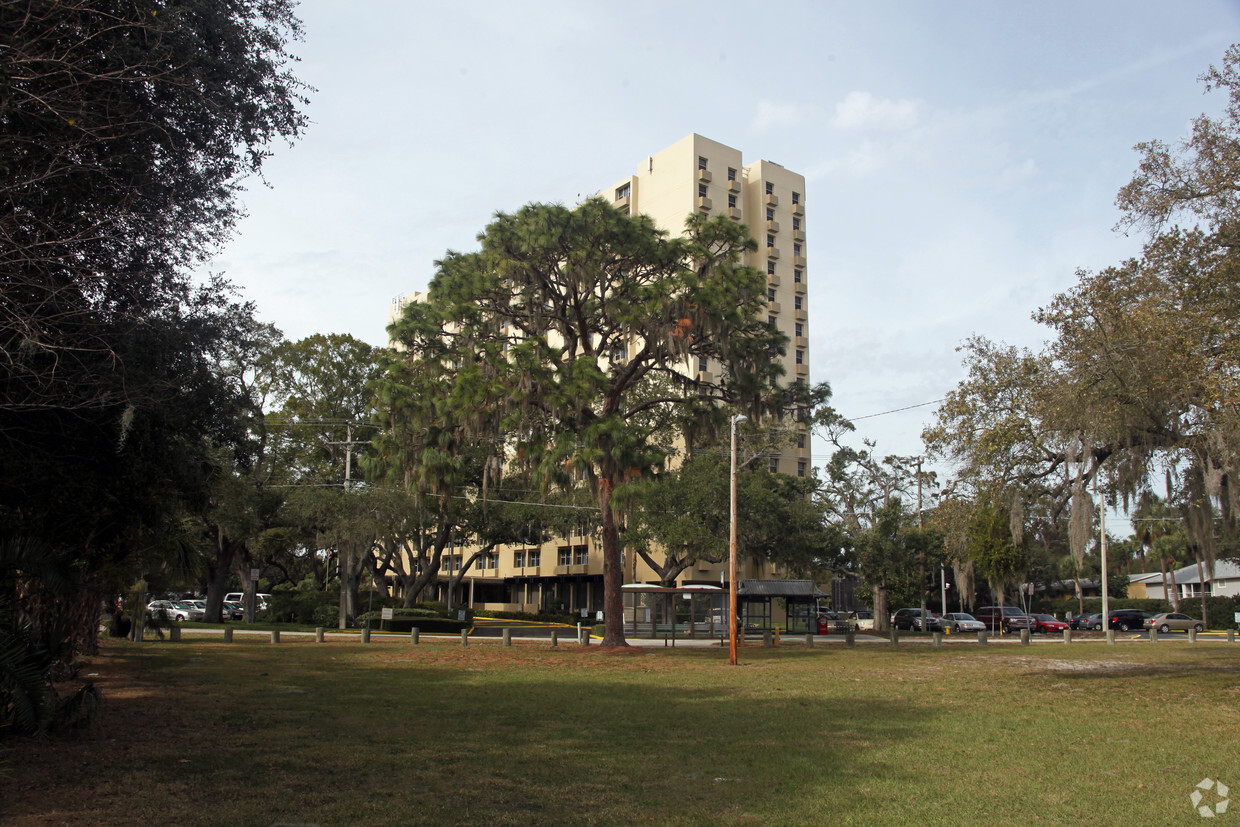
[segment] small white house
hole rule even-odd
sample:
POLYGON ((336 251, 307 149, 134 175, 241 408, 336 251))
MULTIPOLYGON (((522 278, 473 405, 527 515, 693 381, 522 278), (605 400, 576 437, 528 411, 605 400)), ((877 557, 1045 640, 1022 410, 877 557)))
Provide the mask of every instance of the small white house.
MULTIPOLYGON (((1240 566, 1233 562, 1220 560, 1215 563, 1213 573, 1206 572, 1205 592, 1207 596, 1231 596, 1240 595, 1240 566)), ((1133 574, 1130 578, 1128 594, 1133 598, 1168 599, 1161 571, 1133 574)), ((1197 565, 1193 564, 1174 570, 1175 589, 1181 599, 1201 596, 1202 584, 1197 565)), ((1167 587, 1171 581, 1171 572, 1168 572, 1167 587)))

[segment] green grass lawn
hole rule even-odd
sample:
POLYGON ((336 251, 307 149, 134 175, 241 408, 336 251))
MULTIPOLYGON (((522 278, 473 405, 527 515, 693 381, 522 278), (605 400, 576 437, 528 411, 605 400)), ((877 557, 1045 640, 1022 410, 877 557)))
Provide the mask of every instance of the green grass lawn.
MULTIPOLYGON (((1197 824, 1189 796, 1202 778, 1217 778, 1240 790, 1240 645, 1169 643, 998 645, 745 648, 738 667, 729 667, 726 650, 660 649, 617 654, 572 646, 424 643, 289 642, 275 647, 257 638, 225 643, 195 639, 175 644, 109 641, 87 668, 107 696, 106 716, 97 730, 36 743, 9 743, 0 760, 0 823, 7 824, 780 824, 1197 824)), ((1216 823, 1240 818, 1240 804, 1216 823)))

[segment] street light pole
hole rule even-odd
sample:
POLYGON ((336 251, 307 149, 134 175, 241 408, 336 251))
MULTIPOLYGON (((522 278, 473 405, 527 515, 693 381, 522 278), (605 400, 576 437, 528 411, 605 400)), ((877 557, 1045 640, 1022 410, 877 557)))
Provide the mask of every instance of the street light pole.
POLYGON ((746 416, 739 414, 731 418, 731 445, 730 456, 731 460, 730 483, 730 531, 729 554, 729 619, 730 635, 729 639, 730 651, 730 665, 737 665, 737 492, 737 424, 748 421, 746 416))

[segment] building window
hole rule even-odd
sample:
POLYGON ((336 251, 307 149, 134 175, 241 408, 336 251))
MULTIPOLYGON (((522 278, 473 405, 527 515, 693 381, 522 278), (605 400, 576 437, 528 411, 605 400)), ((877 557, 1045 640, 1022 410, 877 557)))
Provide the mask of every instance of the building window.
POLYGON ((703 156, 698 156, 698 169, 703 170, 707 169, 708 164, 707 162, 707 158, 703 156))
POLYGON ((529 567, 536 568, 541 565, 541 550, 530 550, 528 553, 528 558, 527 562, 529 567))
POLYGON ((611 360, 617 362, 623 361, 627 359, 627 344, 621 343, 614 346, 612 350, 611 360))
POLYGON ((803 270, 799 269, 794 269, 794 283, 802 283, 803 279, 803 270))
POLYGON ((703 198, 707 197, 707 184, 699 184, 698 189, 698 195, 703 198))
POLYGON ((766 211, 766 221, 775 221, 775 214, 773 209, 769 208, 766 211))
POLYGON ((797 461, 797 477, 804 477, 806 474, 806 461, 797 461))
POLYGON ((765 194, 769 195, 773 194, 773 183, 769 182, 765 182, 765 194))
POLYGON ((776 292, 774 288, 768 288, 768 302, 774 302, 775 300, 776 292))
POLYGON ((775 275, 775 266, 774 262, 768 260, 767 267, 767 274, 771 276, 775 275))
POLYGON ((804 351, 798 348, 795 353, 795 362, 799 365, 804 364, 804 351))
POLYGON ((794 257, 800 257, 802 254, 802 245, 797 242, 794 246, 794 257))
POLYGON ((570 547, 559 547, 558 552, 558 565, 563 566, 570 565, 572 560, 572 551, 570 547))
POLYGON ((804 433, 799 433, 797 439, 797 445, 798 449, 804 449, 806 440, 804 433))
POLYGON ((573 561, 575 565, 588 565, 588 546, 577 546, 574 550, 574 559, 573 561))
POLYGON ((707 369, 707 361, 706 357, 699 357, 698 362, 698 372, 705 372, 707 369))
POLYGON ((770 458, 768 462, 768 470, 772 473, 778 473, 778 458, 770 458))
POLYGON ((525 568, 526 553, 523 549, 519 551, 515 551, 513 557, 513 562, 514 568, 525 568))
POLYGON ((791 194, 791 200, 792 204, 796 205, 800 203, 800 193, 793 191, 791 194))
POLYGON ((803 325, 800 321, 795 324, 795 336, 799 338, 803 336, 803 325))
POLYGON ((631 188, 629 183, 617 188, 615 192, 615 196, 616 200, 621 200, 630 196, 631 188))
POLYGON ((769 249, 775 246, 775 236, 768 233, 767 237, 767 241, 766 245, 769 249))
POLYGON ((801 230, 801 219, 798 217, 794 217, 792 223, 793 230, 801 230))
POLYGON ((728 194, 728 207, 734 209, 737 205, 737 196, 733 194, 728 194))
POLYGON ((734 168, 729 167, 727 171, 727 180, 732 181, 736 180, 737 170, 734 168))
POLYGON ((802 310, 802 296, 794 296, 794 310, 802 310))
POLYGON ((775 327, 777 324, 776 317, 773 315, 768 315, 768 323, 771 327, 775 327))

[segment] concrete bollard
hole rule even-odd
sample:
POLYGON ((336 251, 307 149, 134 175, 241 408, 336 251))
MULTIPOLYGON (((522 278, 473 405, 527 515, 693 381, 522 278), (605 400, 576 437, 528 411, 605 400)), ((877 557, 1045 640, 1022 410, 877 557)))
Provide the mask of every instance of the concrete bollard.
POLYGON ((1072 631, 1070 628, 1064 630, 1063 635, 1063 639, 1064 643, 1069 644, 1072 642, 1072 631))
POLYGON ((811 634, 807 634, 805 637, 805 642, 807 646, 812 648, 814 645, 814 636, 811 634))
POLYGON ((773 648, 773 636, 771 630, 765 630, 763 634, 763 648, 773 648))
POLYGON ((461 645, 464 647, 468 647, 468 630, 463 629, 461 632, 461 645))
POLYGON ((502 642, 504 646, 511 646, 511 630, 506 628, 502 630, 502 642))
POLYGON ((1031 631, 1028 629, 1021 629, 1020 632, 1020 640, 1022 645, 1031 645, 1031 631))
POLYGON ((1151 627, 1149 633, 1149 640, 1152 642, 1157 642, 1159 638, 1158 637, 1159 634, 1157 628, 1151 627))
POLYGON ((1228 643, 1235 643, 1235 636, 1236 630, 1232 629, 1228 629, 1228 643))
POLYGON ((1189 629, 1189 642, 1196 642, 1197 638, 1197 631, 1194 629, 1189 629))
POLYGON ((315 637, 316 643, 323 643, 325 639, 325 627, 316 627, 315 632, 315 637))
POLYGON ((551 647, 558 647, 558 632, 553 630, 551 633, 551 647))
POLYGON ((889 637, 890 643, 894 646, 899 644, 899 638, 898 631, 894 627, 889 630, 889 637))
POLYGON ((852 648, 856 646, 855 634, 851 632, 845 633, 845 642, 847 647, 852 648))
POLYGON ((179 642, 181 639, 181 630, 180 626, 172 625, 169 630, 170 640, 172 642, 179 642))
POLYGON ((419 633, 420 631, 418 627, 413 627, 410 632, 410 636, 411 644, 415 645, 419 645, 419 633))
POLYGON ((371 643, 371 631, 368 625, 362 629, 361 639, 362 643, 367 644, 371 643))
POLYGON ((1116 639, 1115 636, 1115 630, 1109 628, 1106 632, 1106 640, 1107 644, 1111 645, 1115 644, 1116 639))
POLYGON ((989 641, 989 635, 987 631, 979 631, 977 637, 979 644, 984 645, 988 645, 989 641))
POLYGON ((278 630, 272 630, 270 634, 270 644, 278 644, 280 641, 280 634, 278 630))
POLYGON ((944 633, 940 632, 932 632, 932 642, 935 647, 941 647, 943 644, 944 633))
POLYGON ((230 627, 226 627, 224 630, 224 641, 227 643, 233 643, 233 634, 234 630, 230 627))

